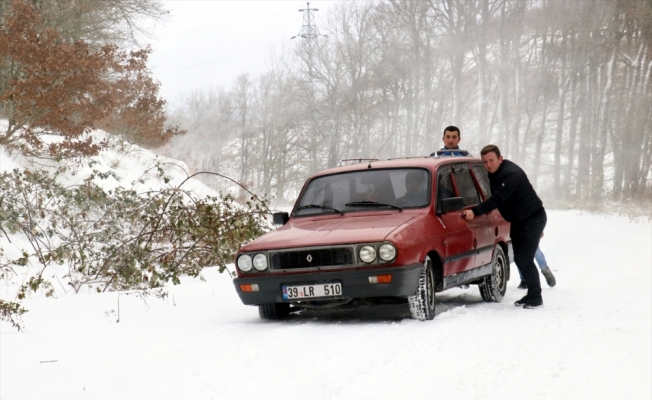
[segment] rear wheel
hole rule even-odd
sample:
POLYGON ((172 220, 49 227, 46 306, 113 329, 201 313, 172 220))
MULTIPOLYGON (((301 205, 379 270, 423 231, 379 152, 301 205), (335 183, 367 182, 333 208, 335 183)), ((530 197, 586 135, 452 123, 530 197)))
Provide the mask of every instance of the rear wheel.
POLYGON ((258 306, 259 310, 259 314, 260 318, 270 320, 277 320, 286 318, 290 312, 290 305, 287 303, 270 303, 264 304, 258 306))
POLYGON ((423 321, 433 319, 435 315, 435 277, 431 259, 426 255, 422 271, 419 277, 419 282, 416 294, 413 296, 408 297, 408 301, 411 315, 412 318, 423 321))
POLYGON ((507 260, 501 247, 498 245, 495 249, 492 264, 492 273, 484 277, 483 281, 479 286, 480 293, 484 302, 501 302, 503 299, 506 292, 508 269, 507 260))

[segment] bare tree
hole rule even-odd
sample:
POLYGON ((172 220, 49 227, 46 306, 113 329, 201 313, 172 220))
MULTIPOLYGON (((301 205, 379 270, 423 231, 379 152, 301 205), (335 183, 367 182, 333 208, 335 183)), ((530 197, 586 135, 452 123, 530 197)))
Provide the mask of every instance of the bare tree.
MULTIPOLYGON (((161 0, 19 0, 34 6, 43 17, 46 25, 51 27, 58 31, 61 36, 70 40, 83 40, 97 47, 109 43, 124 46, 134 45, 142 47, 142 40, 138 37, 148 37, 150 25, 161 21, 167 18, 168 13, 161 0)), ((0 4, 0 18, 8 11, 8 7, 12 0, 2 0, 0 4)))
POLYGON ((321 28, 330 36, 313 48, 310 76, 299 68, 307 57, 298 49, 295 59, 280 57, 268 73, 259 78, 238 79, 230 92, 239 136, 228 142, 236 145, 238 176, 267 193, 276 189, 280 198, 291 198, 306 177, 317 168, 333 166, 342 158, 426 155, 435 150, 443 127, 452 124, 462 127, 465 147, 475 153, 488 142, 497 143, 508 157, 524 165, 543 197, 554 204, 598 206, 607 198, 643 201, 652 194, 652 4, 647 0, 600 0, 581 2, 566 0, 382 0, 374 2, 343 2, 332 9, 321 28))

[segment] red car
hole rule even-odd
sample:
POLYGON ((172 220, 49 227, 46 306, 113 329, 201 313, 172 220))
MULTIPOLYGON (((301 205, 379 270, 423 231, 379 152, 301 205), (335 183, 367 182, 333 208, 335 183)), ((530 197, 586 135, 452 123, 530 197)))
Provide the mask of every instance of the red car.
POLYGON ((302 309, 324 309, 365 305, 408 303, 412 317, 419 320, 431 320, 435 314, 435 293, 454 287, 473 284, 478 285, 482 299, 488 302, 499 302, 503 299, 510 273, 511 244, 509 226, 497 210, 469 221, 461 217, 460 210, 476 205, 490 196, 487 174, 479 157, 441 156, 384 160, 360 160, 356 164, 337 167, 317 173, 306 182, 291 213, 274 213, 274 223, 281 226, 240 249, 236 257, 237 276, 234 280, 236 290, 244 305, 257 305, 262 319, 280 319, 302 309))

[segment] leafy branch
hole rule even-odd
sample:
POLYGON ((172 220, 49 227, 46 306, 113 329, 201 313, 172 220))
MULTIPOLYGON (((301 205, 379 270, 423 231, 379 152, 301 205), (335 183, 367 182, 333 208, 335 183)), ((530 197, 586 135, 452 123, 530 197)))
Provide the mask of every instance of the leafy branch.
MULTIPOLYGON (((183 189, 183 185, 200 172, 189 176, 177 186, 139 193, 133 188, 127 189, 120 187, 106 191, 97 183, 114 175, 95 170, 79 185, 64 187, 56 181, 59 171, 52 173, 14 170, 0 175, 0 228, 8 239, 10 234, 19 236, 28 244, 19 257, 9 258, 0 251, 0 267, 3 273, 9 275, 27 267, 36 267, 36 272, 19 289, 16 296, 19 300, 40 289, 46 291, 46 296, 54 295, 54 286, 43 277, 46 269, 53 265, 65 266, 67 272, 64 277, 66 287, 76 293, 85 287, 99 292, 133 290, 145 293, 169 283, 178 284, 182 276, 197 277, 203 268, 216 265, 222 273, 241 246, 266 232, 270 212, 267 201, 254 195, 244 204, 238 204, 229 193, 199 198, 192 191, 183 189)), ((169 182, 161 165, 157 164, 156 169, 164 181, 169 182)), ((221 174, 209 173, 229 179, 221 174)))

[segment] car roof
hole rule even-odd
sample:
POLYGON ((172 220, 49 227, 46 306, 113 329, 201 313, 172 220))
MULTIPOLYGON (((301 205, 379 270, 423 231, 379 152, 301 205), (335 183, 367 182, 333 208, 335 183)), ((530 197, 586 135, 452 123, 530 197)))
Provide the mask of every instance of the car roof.
POLYGON ((384 160, 356 159, 352 160, 342 160, 345 161, 354 162, 353 164, 343 165, 327 169, 312 175, 317 176, 328 175, 337 173, 358 171, 370 169, 401 168, 426 168, 433 171, 440 165, 457 162, 481 162, 481 158, 468 156, 422 156, 420 157, 415 157, 399 158, 384 160))

